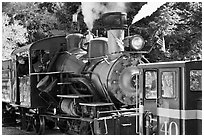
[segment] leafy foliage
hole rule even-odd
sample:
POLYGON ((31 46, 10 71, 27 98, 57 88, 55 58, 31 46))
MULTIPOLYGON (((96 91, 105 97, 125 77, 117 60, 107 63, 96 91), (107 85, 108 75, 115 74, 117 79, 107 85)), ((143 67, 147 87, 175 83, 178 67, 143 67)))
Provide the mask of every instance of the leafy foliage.
POLYGON ((25 28, 21 25, 19 21, 14 20, 13 22, 10 17, 9 17, 5 14, 3 14, 2 17, 2 34, 3 32, 2 39, 2 55, 2 59, 9 59, 10 57, 11 52, 18 47, 18 46, 23 44, 27 42, 29 40, 26 38, 27 32, 26 28, 25 28))
POLYGON ((36 41, 45 37, 47 37, 51 35, 49 31, 50 30, 54 29, 58 29, 58 21, 53 12, 58 9, 58 5, 54 3, 50 3, 55 6, 49 7, 50 5, 51 4, 46 4, 49 5, 45 8, 41 3, 27 2, 14 2, 12 3, 7 3, 5 7, 3 8, 3 12, 4 12, 11 16, 12 19, 13 17, 13 20, 17 20, 21 22, 24 27, 27 28, 28 32, 29 43, 36 41), (11 7, 13 8, 8 8, 11 7))
MULTIPOLYGON (((132 25, 131 24, 134 17, 145 3, 146 2, 132 2, 130 3, 126 3, 127 13, 128 25, 130 25, 130 34, 134 34, 138 33, 145 37, 145 39, 150 39, 147 44, 152 44, 151 37, 155 34, 154 32, 158 31, 165 40, 166 52, 161 50, 161 45, 156 45, 153 49, 151 53, 145 56, 152 62, 171 60, 185 60, 185 59, 201 57, 202 45, 202 2, 168 2, 162 6, 150 16, 144 18, 132 25)), ((2 5, 3 18, 2 16, 3 24, 3 53, 5 54, 11 50, 23 44, 27 44, 38 40, 47 37, 54 35, 53 30, 57 30, 64 33, 68 33, 73 32, 73 26, 72 19, 74 13, 78 13, 78 22, 77 27, 79 28, 79 32, 83 33, 87 30, 87 26, 84 22, 84 17, 80 10, 81 2, 3 2, 2 5)), ((98 32, 100 36, 105 36, 104 29, 100 27, 103 25, 100 18, 94 22, 93 34, 94 33, 98 32)))
POLYGON ((176 60, 195 59, 199 57, 201 57, 202 37, 201 39, 202 33, 202 4, 198 2, 199 3, 191 2, 193 3, 185 2, 176 2, 174 3, 170 2, 172 3, 167 3, 161 7, 154 13, 149 17, 143 19, 137 22, 137 23, 133 28, 132 32, 139 33, 135 31, 139 28, 135 26, 138 26, 150 33, 154 30, 160 31, 164 37, 167 52, 166 53, 160 50, 161 46, 157 45, 149 55, 147 55, 149 59, 153 62, 161 61, 176 60))
POLYGON ((80 33, 84 33, 87 29, 87 27, 85 23, 84 24, 84 19, 82 18, 84 18, 81 11, 79 11, 81 3, 79 2, 65 2, 60 5, 62 5, 60 9, 57 11, 56 12, 56 17, 58 20, 60 24, 60 29, 67 30, 65 31, 69 33, 74 31, 73 28, 74 27, 72 22, 73 14, 78 13, 77 19, 78 21, 77 27, 79 27, 79 31, 80 33))

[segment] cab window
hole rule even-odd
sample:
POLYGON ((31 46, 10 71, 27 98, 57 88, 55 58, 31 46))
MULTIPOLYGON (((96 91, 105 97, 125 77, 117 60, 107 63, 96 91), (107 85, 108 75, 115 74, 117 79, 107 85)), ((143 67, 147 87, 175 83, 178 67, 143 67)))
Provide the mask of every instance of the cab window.
POLYGON ((161 73, 161 77, 162 83, 161 81, 162 85, 162 97, 165 98, 174 98, 175 96, 175 86, 176 82, 175 84, 176 78, 176 73, 172 71, 173 72, 163 72, 161 73))
POLYGON ((157 71, 153 70, 147 70, 149 71, 145 71, 145 98, 148 99, 156 99, 157 97, 157 71))
POLYGON ((190 73, 190 90, 193 91, 201 91, 202 89, 202 70, 191 70, 190 73))

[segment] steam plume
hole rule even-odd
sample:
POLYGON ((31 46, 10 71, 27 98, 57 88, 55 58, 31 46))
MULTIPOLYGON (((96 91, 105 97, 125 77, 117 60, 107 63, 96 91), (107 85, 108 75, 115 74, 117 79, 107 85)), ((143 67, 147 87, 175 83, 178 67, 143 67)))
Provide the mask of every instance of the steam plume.
POLYGON ((133 18, 132 24, 133 24, 143 18, 147 16, 149 16, 161 6, 165 3, 167 2, 149 2, 145 5, 144 5, 138 13, 139 14, 135 15, 134 20, 133 18))
POLYGON ((115 3, 117 2, 82 2, 81 9, 82 7, 82 12, 84 16, 84 20, 86 23, 90 31, 93 27, 94 20, 98 19, 99 18, 101 14, 108 12, 125 12, 126 8, 125 7, 125 3, 119 2, 115 3))

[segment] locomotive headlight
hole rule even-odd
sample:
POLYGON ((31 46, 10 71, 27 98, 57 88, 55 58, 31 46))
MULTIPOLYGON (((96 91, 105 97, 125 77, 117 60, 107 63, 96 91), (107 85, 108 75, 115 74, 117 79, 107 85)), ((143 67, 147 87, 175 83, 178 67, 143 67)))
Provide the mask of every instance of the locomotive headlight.
POLYGON ((138 50, 142 49, 144 45, 144 40, 141 36, 137 35, 138 36, 133 37, 131 41, 131 45, 133 49, 138 50))

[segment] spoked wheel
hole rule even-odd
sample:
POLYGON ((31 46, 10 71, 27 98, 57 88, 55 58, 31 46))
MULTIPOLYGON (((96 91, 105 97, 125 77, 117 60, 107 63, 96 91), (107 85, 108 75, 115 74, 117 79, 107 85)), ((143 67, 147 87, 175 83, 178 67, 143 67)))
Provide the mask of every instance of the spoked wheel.
POLYGON ((91 135, 92 134, 91 130, 91 126, 88 122, 84 122, 82 121, 80 125, 80 135, 91 135))
POLYGON ((45 118, 46 117, 37 115, 34 117, 34 121, 33 124, 35 132, 39 135, 43 134, 45 131, 45 118))
POLYGON ((62 119, 58 119, 60 120, 57 122, 57 125, 62 133, 66 133, 69 127, 68 126, 67 120, 62 119))
POLYGON ((22 108, 20 109, 21 121, 21 129, 27 131, 31 131, 32 129, 32 117, 26 115, 27 113, 27 109, 22 108))
POLYGON ((16 111, 13 107, 8 104, 4 102, 2 102, 2 124, 5 125, 16 125, 17 121, 16 120, 16 111))
POLYGON ((55 122, 54 122, 50 120, 47 120, 47 118, 45 123, 46 125, 49 129, 53 129, 55 126, 55 122))
POLYGON ((26 120, 26 124, 25 127, 26 125, 25 130, 28 131, 32 131, 33 127, 32 128, 32 123, 30 119, 30 118, 26 120))

